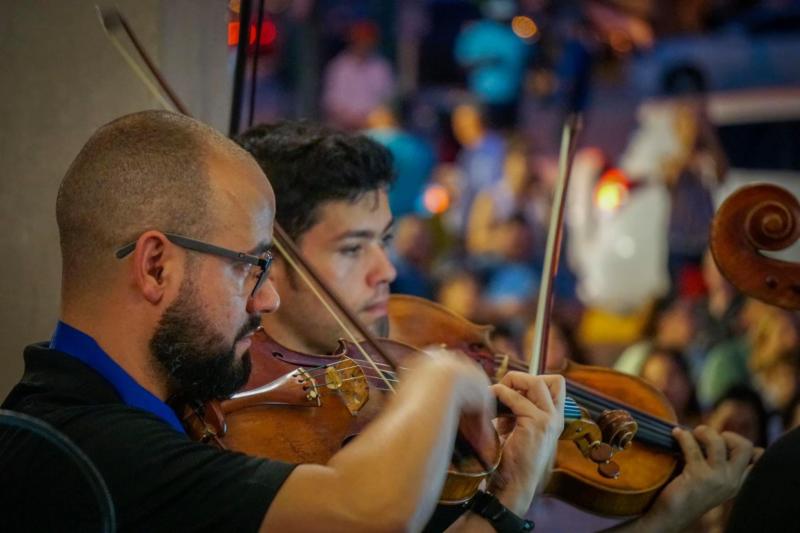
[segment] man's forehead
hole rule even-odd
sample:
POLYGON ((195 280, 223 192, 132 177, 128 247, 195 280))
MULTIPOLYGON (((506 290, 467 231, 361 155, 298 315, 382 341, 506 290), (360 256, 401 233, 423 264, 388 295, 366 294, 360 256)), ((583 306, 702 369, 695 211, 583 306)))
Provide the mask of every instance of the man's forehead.
POLYGON ((343 238, 355 233, 369 234, 380 234, 387 230, 393 220, 385 190, 380 190, 370 191, 353 200, 343 199, 329 200, 319 205, 315 211, 314 222, 304 235, 312 233, 319 235, 324 234, 329 238, 334 239, 343 238))
POLYGON ((275 197, 271 186, 260 168, 251 158, 237 157, 216 157, 209 160, 209 175, 211 182, 211 190, 214 197, 212 201, 222 224, 224 230, 237 230, 237 226, 247 226, 257 233, 269 233, 265 237, 271 236, 272 227, 275 210, 275 197))

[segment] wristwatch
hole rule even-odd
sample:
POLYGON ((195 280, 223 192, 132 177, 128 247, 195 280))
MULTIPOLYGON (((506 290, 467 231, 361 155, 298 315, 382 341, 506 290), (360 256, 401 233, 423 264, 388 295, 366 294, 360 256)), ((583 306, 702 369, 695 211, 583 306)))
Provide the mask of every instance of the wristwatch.
POLYGON ((465 508, 473 512, 486 519, 498 533, 515 533, 532 531, 535 525, 532 521, 523 519, 508 509, 499 501, 495 495, 479 490, 472 499, 464 504, 465 508))

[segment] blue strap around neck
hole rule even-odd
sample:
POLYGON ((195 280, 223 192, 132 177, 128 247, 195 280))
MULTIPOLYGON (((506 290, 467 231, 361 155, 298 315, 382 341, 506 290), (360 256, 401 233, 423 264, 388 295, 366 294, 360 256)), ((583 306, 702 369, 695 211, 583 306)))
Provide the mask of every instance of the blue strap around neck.
POLYGON ((172 409, 138 383, 103 350, 92 337, 59 320, 50 343, 50 348, 74 357, 93 369, 107 380, 115 389, 126 405, 147 411, 162 419, 177 431, 185 433, 183 427, 172 409))

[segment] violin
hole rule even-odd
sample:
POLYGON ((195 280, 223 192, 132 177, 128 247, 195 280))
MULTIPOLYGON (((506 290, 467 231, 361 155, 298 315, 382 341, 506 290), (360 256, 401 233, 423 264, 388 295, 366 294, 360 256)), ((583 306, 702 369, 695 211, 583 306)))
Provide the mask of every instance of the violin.
MULTIPOLYGON (((365 342, 361 347, 342 339, 335 353, 328 355, 312 355, 291 351, 271 342, 262 329, 253 336, 251 356, 258 370, 252 383, 271 375, 279 376, 266 384, 239 392, 227 400, 210 402, 184 410, 183 422, 190 437, 223 448, 286 462, 324 464, 378 415, 392 394, 386 383, 397 383, 395 369, 383 361, 379 352, 388 353, 402 365, 404 361, 425 356, 412 346, 387 339, 377 339, 375 346, 365 342), (360 360, 364 350, 372 351, 371 357, 381 370, 379 376, 360 360)), ((482 482, 498 467, 501 457, 501 444, 497 432, 491 431, 492 441, 472 440, 474 435, 482 433, 470 421, 462 420, 453 456, 440 499, 442 504, 459 504, 471 499, 482 482)))
MULTIPOLYGON (((680 448, 670 433, 677 423, 677 417, 670 403, 662 393, 640 378, 611 369, 568 362, 559 372, 565 377, 567 395, 588 412, 580 426, 585 429, 587 420, 594 424, 599 432, 593 438, 607 446, 587 447, 585 438, 575 440, 576 446, 567 438, 576 425, 568 421, 558 447, 553 475, 545 492, 595 513, 611 516, 628 516, 642 513, 676 472, 680 461, 680 448)), ((438 345, 462 351, 480 363, 491 377, 499 378, 508 370, 528 371, 528 364, 514 357, 497 352, 491 342, 492 326, 476 324, 436 303, 408 295, 391 295, 388 306, 390 338, 405 342, 415 342, 421 345, 438 345)))

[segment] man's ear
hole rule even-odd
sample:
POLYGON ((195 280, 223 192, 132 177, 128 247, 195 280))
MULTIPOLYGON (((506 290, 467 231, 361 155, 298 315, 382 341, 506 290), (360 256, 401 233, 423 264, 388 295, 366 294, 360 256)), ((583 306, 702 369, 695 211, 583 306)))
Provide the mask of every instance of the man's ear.
POLYGON ((152 304, 161 303, 171 283, 181 283, 177 272, 183 272, 179 267, 179 260, 171 250, 168 239, 159 231, 149 231, 142 234, 137 241, 133 259, 134 276, 135 282, 145 299, 152 304))

